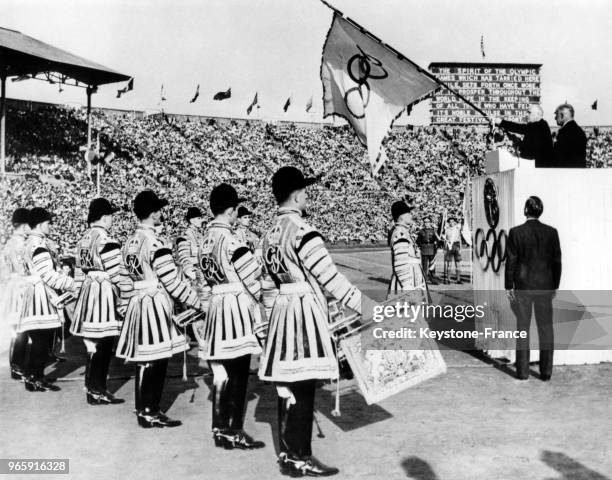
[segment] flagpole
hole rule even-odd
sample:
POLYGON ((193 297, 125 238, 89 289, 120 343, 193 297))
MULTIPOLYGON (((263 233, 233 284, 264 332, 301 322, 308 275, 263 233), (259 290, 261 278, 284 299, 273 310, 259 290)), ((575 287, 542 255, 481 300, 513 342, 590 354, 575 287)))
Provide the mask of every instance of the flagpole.
POLYGON ((484 117, 492 127, 492 121, 486 113, 465 97, 441 80, 406 57, 397 50, 388 44, 383 42, 373 34, 339 10, 331 5, 325 0, 319 0, 319 1, 352 24, 363 33, 378 43, 383 47, 387 49, 396 55, 398 59, 406 61, 416 68, 418 71, 448 90, 484 117))

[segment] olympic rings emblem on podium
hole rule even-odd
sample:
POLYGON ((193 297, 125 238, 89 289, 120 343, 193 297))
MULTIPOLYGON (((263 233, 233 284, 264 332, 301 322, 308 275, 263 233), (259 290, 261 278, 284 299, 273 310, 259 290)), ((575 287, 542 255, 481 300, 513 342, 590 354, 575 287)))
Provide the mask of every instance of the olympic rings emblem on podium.
POLYGON ((490 266, 495 274, 499 272, 502 263, 506 260, 507 254, 506 248, 507 242, 507 233, 503 229, 497 232, 492 227, 487 231, 486 236, 483 228, 478 228, 475 234, 474 241, 474 247, 475 255, 484 271, 487 271, 490 266))

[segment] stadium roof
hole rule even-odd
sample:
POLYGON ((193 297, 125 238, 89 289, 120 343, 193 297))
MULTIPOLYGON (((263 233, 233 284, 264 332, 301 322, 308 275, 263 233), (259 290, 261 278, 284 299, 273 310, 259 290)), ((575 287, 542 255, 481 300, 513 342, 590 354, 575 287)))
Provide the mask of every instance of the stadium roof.
POLYGON ((34 75, 45 72, 55 72, 76 80, 87 85, 100 85, 129 80, 130 77, 88 60, 65 51, 16 31, 0 27, 0 73, 8 77, 30 75, 34 75))
POLYGON ((130 77, 88 60, 55 47, 16 31, 0 27, 0 164, 1 174, 5 175, 5 134, 6 112, 6 79, 10 77, 18 77, 13 81, 35 78, 40 74, 50 83, 66 83, 67 78, 75 80, 75 86, 82 84, 87 85, 88 117, 88 148, 91 144, 91 124, 90 120, 91 102, 91 95, 97 90, 97 86, 105 84, 129 80, 130 77))

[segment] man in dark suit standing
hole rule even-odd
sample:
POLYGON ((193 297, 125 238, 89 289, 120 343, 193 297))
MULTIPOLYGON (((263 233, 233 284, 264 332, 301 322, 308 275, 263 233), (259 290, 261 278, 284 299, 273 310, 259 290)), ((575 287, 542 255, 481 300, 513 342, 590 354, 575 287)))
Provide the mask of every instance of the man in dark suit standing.
POLYGON ((541 107, 535 103, 529 106, 528 123, 524 124, 509 121, 499 118, 495 118, 494 123, 504 130, 523 135, 523 139, 518 143, 520 156, 522 158, 535 160, 535 166, 538 168, 550 167, 552 163, 553 142, 549 125, 543 118, 543 111, 541 107))
POLYGON ((555 119, 559 127, 553 149, 553 166, 556 168, 586 168, 586 149, 587 139, 584 131, 577 124, 574 119, 574 108, 568 104, 561 104, 555 111, 555 119))
POLYGON ((543 211, 543 204, 540 198, 531 195, 526 201, 524 211, 527 222, 510 230, 507 242, 507 256, 505 270, 505 287, 517 320, 517 330, 527 330, 527 338, 518 338, 516 346, 516 375, 518 379, 527 380, 529 376, 529 358, 530 352, 529 333, 532 313, 534 309, 538 332, 540 351, 539 367, 542 380, 547 381, 551 379, 553 363, 554 342, 552 301, 559 286, 561 274, 561 251, 557 229, 539 222, 539 218, 543 211))

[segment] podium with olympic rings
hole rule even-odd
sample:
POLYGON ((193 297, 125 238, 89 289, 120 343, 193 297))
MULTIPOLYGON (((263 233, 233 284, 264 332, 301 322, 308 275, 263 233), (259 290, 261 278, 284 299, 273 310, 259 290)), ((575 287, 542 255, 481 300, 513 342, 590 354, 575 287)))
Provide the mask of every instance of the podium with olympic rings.
MULTIPOLYGON (((515 317, 510 310, 504 287, 504 279, 507 235, 511 227, 524 223, 524 203, 529 196, 536 195, 542 199, 544 208, 540 221, 558 229, 562 253, 562 274, 558 297, 563 297, 570 309, 581 309, 583 317, 590 319, 578 324, 573 341, 568 349, 555 349, 555 364, 576 364, 612 361, 612 302, 605 299, 612 296, 612 169, 536 169, 531 161, 517 158, 506 150, 487 152, 486 175, 472 179, 473 286, 475 304, 487 303, 488 314, 482 319, 476 321, 476 329, 480 331, 487 327, 499 330, 513 330, 516 325, 515 317)), ((493 356, 514 359, 514 350, 508 348, 508 343, 482 339, 475 345, 493 356)), ((531 340, 537 339, 535 321, 532 321, 531 340)), ((532 352, 532 359, 537 360, 538 352, 532 352)), ((555 323, 555 337, 559 327, 555 323)))

